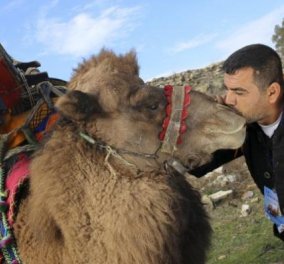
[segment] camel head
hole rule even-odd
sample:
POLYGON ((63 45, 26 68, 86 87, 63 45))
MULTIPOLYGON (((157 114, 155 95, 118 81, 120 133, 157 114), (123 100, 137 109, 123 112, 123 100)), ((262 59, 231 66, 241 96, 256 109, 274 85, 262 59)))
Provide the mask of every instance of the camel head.
POLYGON ((69 83, 70 91, 58 100, 57 107, 62 116, 72 121, 84 134, 98 142, 102 142, 113 149, 129 162, 141 170, 151 169, 163 166, 164 162, 170 159, 176 159, 189 169, 209 161, 212 153, 217 149, 232 148, 237 148, 242 145, 245 135, 245 120, 229 108, 216 102, 209 96, 186 87, 167 87, 166 91, 162 89, 148 85, 139 77, 139 70, 135 52, 131 51, 124 55, 117 56, 112 51, 102 50, 99 54, 82 63, 75 72, 69 83), (180 111, 177 120, 171 120, 172 113, 180 111))

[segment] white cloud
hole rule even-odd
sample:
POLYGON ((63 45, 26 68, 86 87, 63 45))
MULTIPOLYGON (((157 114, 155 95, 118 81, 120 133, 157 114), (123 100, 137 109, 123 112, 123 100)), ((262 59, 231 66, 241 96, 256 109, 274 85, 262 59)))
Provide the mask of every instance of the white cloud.
POLYGON ((49 18, 45 16, 38 20, 35 32, 35 40, 45 47, 45 52, 51 52, 63 55, 84 56, 97 50, 104 46, 108 47, 112 42, 117 41, 131 31, 135 26, 135 20, 139 7, 127 8, 112 7, 102 11, 100 15, 96 17, 87 12, 82 12, 77 14, 67 21, 62 21, 62 19, 49 18))
POLYGON ((217 37, 217 34, 210 34, 204 35, 206 34, 201 34, 187 41, 181 42, 176 44, 173 48, 169 49, 169 52, 174 54, 182 52, 186 50, 192 49, 205 44, 212 41, 213 39, 217 37))
POLYGON ((235 31, 231 33, 228 37, 216 43, 216 47, 224 52, 226 55, 246 45, 256 43, 260 43, 268 45, 273 46, 271 38, 274 33, 274 28, 276 24, 280 24, 283 18, 284 6, 281 7, 261 17, 260 18, 242 26, 235 31))

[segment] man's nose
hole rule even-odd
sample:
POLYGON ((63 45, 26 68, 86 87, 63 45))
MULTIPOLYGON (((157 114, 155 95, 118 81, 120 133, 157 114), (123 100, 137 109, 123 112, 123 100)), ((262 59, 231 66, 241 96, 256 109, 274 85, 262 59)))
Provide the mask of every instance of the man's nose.
POLYGON ((225 104, 229 105, 230 106, 235 106, 236 104, 236 98, 233 92, 228 91, 225 96, 224 98, 225 104))

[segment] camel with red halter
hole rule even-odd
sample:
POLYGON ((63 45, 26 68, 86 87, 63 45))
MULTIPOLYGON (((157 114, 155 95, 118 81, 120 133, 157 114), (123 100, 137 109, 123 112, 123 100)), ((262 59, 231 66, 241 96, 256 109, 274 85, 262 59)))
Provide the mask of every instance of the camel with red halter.
POLYGON ((245 134, 244 119, 225 106, 220 105, 207 95, 191 90, 190 86, 182 87, 166 86, 165 90, 145 84, 139 76, 139 69, 135 52, 131 51, 124 55, 117 55, 111 51, 103 50, 99 54, 85 61, 78 67, 69 83, 69 92, 57 99, 56 106, 61 118, 39 150, 33 155, 30 166, 29 192, 21 204, 13 226, 19 254, 24 263, 64 263, 128 264, 205 263, 207 253, 210 243, 211 227, 205 210, 202 205, 198 191, 192 188, 183 175, 169 165, 174 160, 188 169, 209 161, 212 153, 219 148, 238 148, 243 142, 245 134))

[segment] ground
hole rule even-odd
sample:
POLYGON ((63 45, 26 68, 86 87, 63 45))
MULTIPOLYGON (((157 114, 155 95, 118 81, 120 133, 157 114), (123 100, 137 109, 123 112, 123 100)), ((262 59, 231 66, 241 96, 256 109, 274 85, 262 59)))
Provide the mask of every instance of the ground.
POLYGON ((209 264, 284 264, 284 242, 273 236, 272 225, 269 220, 265 218, 263 211, 263 200, 262 195, 253 182, 242 158, 222 168, 226 171, 226 175, 236 175, 236 181, 232 183, 222 183, 218 185, 210 184, 208 179, 204 178, 199 179, 198 187, 202 189, 202 194, 210 194, 220 190, 233 190, 233 196, 215 205, 215 209, 208 209, 211 219, 212 226, 214 231, 212 244, 207 263, 209 264), (243 217, 241 213, 242 204, 249 204, 251 211, 248 216, 243 217), (244 199, 244 195, 249 192, 254 195, 250 198, 244 199))

